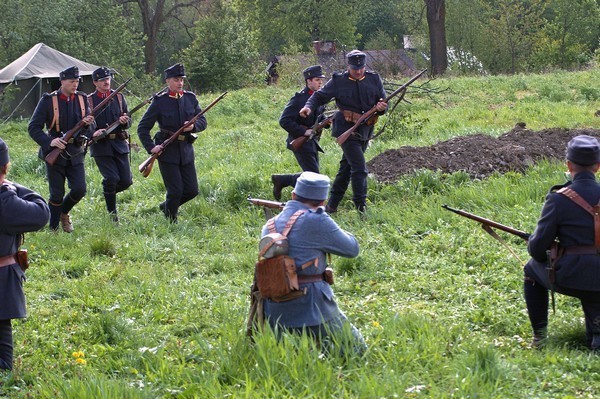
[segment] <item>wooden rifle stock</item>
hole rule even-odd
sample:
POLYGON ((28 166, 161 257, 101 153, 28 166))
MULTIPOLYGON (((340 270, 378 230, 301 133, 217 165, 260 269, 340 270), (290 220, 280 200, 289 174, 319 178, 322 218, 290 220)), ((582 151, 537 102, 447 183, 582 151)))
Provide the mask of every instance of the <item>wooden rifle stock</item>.
POLYGON ((526 232, 519 230, 513 228, 499 223, 479 216, 473 214, 465 211, 449 207, 448 205, 442 205, 442 208, 446 209, 459 215, 475 221, 481 223, 482 227, 488 232, 486 226, 498 229, 517 236, 525 241, 529 241, 530 234, 526 232))
POLYGON ((259 199, 248 197, 247 199, 251 204, 262 207, 266 208, 275 209, 283 209, 286 203, 267 200, 259 199))
POLYGON ((138 169, 140 173, 142 173, 143 177, 147 177, 150 173, 152 169, 153 165, 157 158, 161 155, 165 148, 179 137, 184 131, 188 127, 195 123, 198 118, 204 114, 225 96, 228 92, 226 91, 217 98, 212 102, 203 110, 196 115, 189 121, 185 123, 174 133, 162 143, 163 150, 157 153, 152 154, 152 155, 139 165, 138 169))
POLYGON ((312 133, 308 136, 301 136, 296 138, 290 142, 290 146, 292 147, 294 151, 298 151, 307 141, 313 139, 317 135, 317 131, 327 126, 333 118, 334 114, 333 114, 328 117, 319 123, 316 121, 312 128, 312 133))
MULTIPOLYGON (((96 137, 93 137, 88 140, 88 144, 97 142, 110 134, 121 125, 118 119, 107 127, 103 133, 96 137)), ((152 101, 153 98, 159 93, 165 89, 162 90, 154 94, 136 106, 131 110, 130 110, 128 114, 129 116, 136 112, 144 106, 152 101)))
MULTIPOLYGON (((347 130, 338 137, 337 136, 336 142, 341 145, 349 138, 358 127, 364 123, 370 118, 377 112, 376 105, 368 111, 361 115, 361 116, 352 127, 347 130)), ((407 82, 394 91, 384 99, 381 101, 388 103, 391 99, 407 89, 407 87, 415 81, 428 70, 424 69, 414 76, 407 82)))
MULTIPOLYGON (((91 111, 89 115, 93 116, 107 105, 110 100, 119 92, 124 89, 129 82, 132 78, 129 78, 109 95, 104 99, 95 107, 91 111)), ((45 160, 48 164, 52 166, 58 159, 64 150, 59 148, 54 148, 47 156, 46 154, 45 160)), ((83 120, 80 120, 73 128, 66 132, 62 139, 67 142, 75 136, 83 126, 84 124, 83 120)))

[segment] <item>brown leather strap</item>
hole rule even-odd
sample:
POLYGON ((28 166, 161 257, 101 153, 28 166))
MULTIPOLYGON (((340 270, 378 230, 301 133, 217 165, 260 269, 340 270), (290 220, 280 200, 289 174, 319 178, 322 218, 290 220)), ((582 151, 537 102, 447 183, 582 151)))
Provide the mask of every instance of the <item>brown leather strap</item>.
POLYGON ((60 132, 59 115, 58 98, 58 94, 55 95, 52 95, 53 115, 53 119, 50 125, 49 130, 50 131, 54 130, 53 129, 54 127, 55 131, 60 132))
POLYGON ((598 248, 594 246, 576 246, 572 247, 568 247, 563 249, 563 255, 600 255, 600 251, 599 253, 600 248, 598 248))
POLYGON ((84 97, 87 99, 87 96, 81 95, 78 94, 79 101, 81 113, 82 115, 82 120, 86 115, 86 107, 84 97))
POLYGON ((288 234, 291 229, 299 217, 304 214, 307 210, 298 210, 293 214, 287 222, 282 233, 281 234, 287 237, 288 234))
POLYGON ((595 205, 597 206, 592 206, 588 203, 575 191, 568 187, 564 187, 557 191, 557 193, 564 195, 571 200, 581 207, 593 216, 594 220, 595 246, 600 249, 600 204, 595 205))
POLYGON ((316 275, 298 275, 298 283, 301 284, 313 283, 315 282, 324 281, 324 275, 322 274, 318 274, 316 275))
MULTIPOLYGON (((289 232, 299 217, 305 213, 305 210, 298 210, 293 214, 287 222, 283 231, 281 234, 286 237, 289 232)), ((276 233, 275 224, 275 218, 271 218, 267 223, 267 227, 270 233, 276 233)), ((259 252, 259 260, 266 252, 275 242, 277 240, 273 239, 259 252)))
POLYGON ((0 267, 3 267, 11 265, 17 263, 17 260, 15 254, 11 254, 13 255, 9 255, 1 257, 0 258, 0 267))

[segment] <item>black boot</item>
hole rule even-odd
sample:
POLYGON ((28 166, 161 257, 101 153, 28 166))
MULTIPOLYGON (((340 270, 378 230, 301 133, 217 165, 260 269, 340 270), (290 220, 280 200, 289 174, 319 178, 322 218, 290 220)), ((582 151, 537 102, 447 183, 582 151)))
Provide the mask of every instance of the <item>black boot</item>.
POLYGON ((533 331, 533 336, 532 347, 537 348, 544 346, 547 338, 548 314, 549 294, 547 289, 538 283, 532 278, 528 276, 525 276, 524 283, 524 295, 530 321, 533 331))
POLYGON ((118 223, 118 220, 116 206, 116 193, 107 193, 105 192, 104 194, 106 205, 107 210, 110 215, 113 222, 118 223))
POLYGON ((274 198, 278 201, 280 201, 282 192, 283 184, 282 179, 283 175, 279 175, 275 174, 271 176, 271 178, 273 185, 273 194, 274 198))
POLYGON ((60 216, 62 213, 62 204, 58 205, 49 202, 50 216, 49 226, 52 231, 58 231, 60 220, 60 216))

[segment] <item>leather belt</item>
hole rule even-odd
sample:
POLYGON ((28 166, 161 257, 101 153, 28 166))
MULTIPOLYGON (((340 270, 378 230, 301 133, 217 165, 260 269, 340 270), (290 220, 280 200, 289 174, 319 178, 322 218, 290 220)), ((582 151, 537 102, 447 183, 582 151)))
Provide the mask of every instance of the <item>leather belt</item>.
POLYGON ((117 139, 115 138, 117 137, 115 133, 112 133, 108 135, 107 134, 107 138, 111 140, 117 139))
POLYGON ((17 263, 17 262, 15 254, 11 254, 6 256, 0 257, 0 267, 3 267, 11 265, 17 263))
POLYGON ((305 284, 317 282, 322 281, 324 281, 324 275, 322 274, 319 274, 315 275, 298 275, 298 283, 301 284, 305 284))
POLYGON ((186 136, 182 134, 180 134, 177 138, 177 140, 181 141, 185 141, 186 140, 186 136))
POLYGON ((592 246, 576 246, 572 247, 568 247, 564 248, 563 256, 564 255, 600 255, 600 247, 592 246))

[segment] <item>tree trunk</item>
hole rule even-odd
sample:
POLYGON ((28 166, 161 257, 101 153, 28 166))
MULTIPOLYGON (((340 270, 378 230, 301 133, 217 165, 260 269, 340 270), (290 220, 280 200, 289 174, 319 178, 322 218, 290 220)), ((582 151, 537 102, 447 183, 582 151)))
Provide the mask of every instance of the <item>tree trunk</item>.
POLYGON ((447 51, 447 47, 445 31, 445 0, 424 0, 427 11, 427 19, 429 31, 431 62, 431 71, 434 76, 443 75, 448 67, 447 51))

